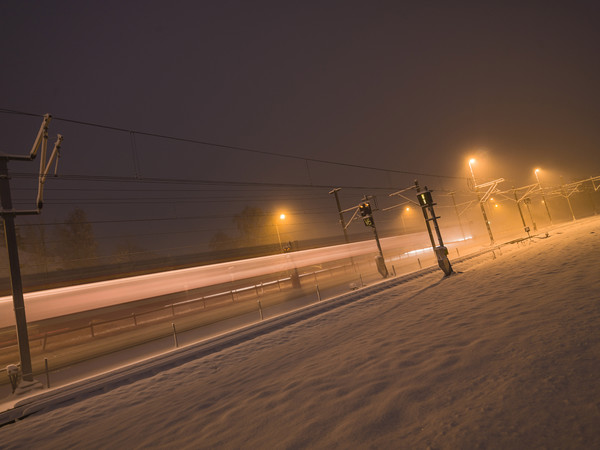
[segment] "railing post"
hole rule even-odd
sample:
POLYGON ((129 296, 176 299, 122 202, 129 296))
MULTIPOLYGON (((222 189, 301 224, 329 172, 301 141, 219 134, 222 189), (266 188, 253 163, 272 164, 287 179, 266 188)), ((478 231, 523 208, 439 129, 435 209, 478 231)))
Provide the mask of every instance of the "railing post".
POLYGON ((172 325, 174 341, 175 348, 178 348, 178 340, 177 336, 176 327, 174 323, 172 323, 172 325))
POLYGON ((50 384, 49 369, 48 360, 46 357, 44 358, 45 370, 47 384, 47 388, 51 388, 50 384))

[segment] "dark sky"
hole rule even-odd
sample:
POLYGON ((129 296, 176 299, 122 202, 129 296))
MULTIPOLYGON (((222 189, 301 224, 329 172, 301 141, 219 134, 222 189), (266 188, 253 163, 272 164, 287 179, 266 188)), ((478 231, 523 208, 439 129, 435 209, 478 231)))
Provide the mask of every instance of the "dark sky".
MULTIPOLYGON (((56 117, 308 158, 405 171, 467 177, 467 157, 478 157, 478 176, 492 178, 505 177, 519 186, 534 182, 534 166, 573 180, 600 173, 600 4, 596 1, 547 2, 345 1, 292 2, 236 1, 122 2, 4 1, 0 4, 1 108, 38 114, 49 112, 56 117)), ((64 134, 63 173, 151 177, 268 180, 321 184, 361 186, 384 177, 337 167, 158 140, 136 135, 137 169, 133 164, 130 135, 55 120, 50 129, 64 134)), ((22 144, 26 153, 40 120, 0 113, 0 127, 6 145, 22 144)), ((405 182, 387 179, 401 189, 405 182)))

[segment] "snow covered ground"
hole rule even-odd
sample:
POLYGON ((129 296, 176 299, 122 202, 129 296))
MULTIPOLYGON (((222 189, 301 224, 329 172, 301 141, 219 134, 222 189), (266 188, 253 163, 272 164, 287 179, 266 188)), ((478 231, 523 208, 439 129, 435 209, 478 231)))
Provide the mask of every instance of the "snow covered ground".
POLYGON ((490 254, 455 266, 460 273, 443 280, 440 271, 370 295, 330 311, 120 387, 39 413, 0 428, 0 447, 5 448, 503 448, 600 448, 600 263, 600 218, 590 218, 552 230, 549 238, 505 246, 494 260, 490 254))

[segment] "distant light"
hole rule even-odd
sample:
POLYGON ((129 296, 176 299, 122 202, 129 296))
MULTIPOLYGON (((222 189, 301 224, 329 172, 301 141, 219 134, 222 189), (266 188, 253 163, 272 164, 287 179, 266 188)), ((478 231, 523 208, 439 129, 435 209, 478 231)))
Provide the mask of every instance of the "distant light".
POLYGON ((410 207, 406 207, 406 211, 410 211, 410 207))
POLYGON ((497 204, 493 205, 497 208, 500 206, 497 204))
POLYGON ((285 214, 281 213, 283 214, 280 214, 279 218, 282 220, 284 220, 286 218, 285 214))
POLYGON ((538 168, 536 168, 534 172, 537 174, 539 171, 540 173, 540 169, 538 168))
POLYGON ((470 164, 473 164, 477 161, 473 158, 471 158, 469 161, 470 164))

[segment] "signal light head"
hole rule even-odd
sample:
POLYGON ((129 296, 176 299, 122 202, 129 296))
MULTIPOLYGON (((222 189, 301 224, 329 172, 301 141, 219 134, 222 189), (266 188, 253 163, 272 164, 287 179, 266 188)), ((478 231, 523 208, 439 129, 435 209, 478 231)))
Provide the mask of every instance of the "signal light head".
POLYGON ((370 204, 368 203, 363 203, 359 205, 359 210, 361 214, 362 217, 364 217, 372 214, 372 210, 370 204))

